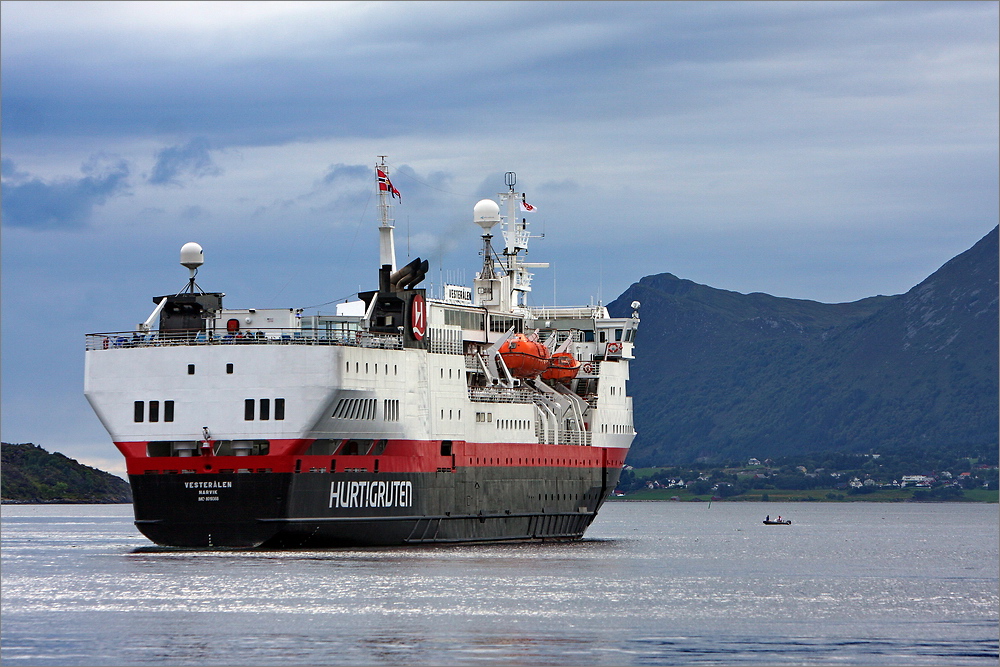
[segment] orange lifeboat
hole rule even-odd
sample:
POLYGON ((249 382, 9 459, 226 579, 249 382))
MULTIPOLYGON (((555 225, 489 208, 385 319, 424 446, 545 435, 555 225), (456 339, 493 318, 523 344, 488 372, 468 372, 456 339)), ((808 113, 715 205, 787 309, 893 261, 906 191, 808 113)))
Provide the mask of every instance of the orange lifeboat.
POLYGON ((543 379, 552 380, 566 383, 575 378, 580 368, 580 363, 570 352, 556 352, 551 357, 548 367, 542 375, 543 379))
POLYGON ((531 340, 523 334, 515 334, 511 339, 502 345, 499 352, 511 374, 520 378, 533 378, 546 370, 549 365, 550 353, 547 347, 541 343, 531 340))

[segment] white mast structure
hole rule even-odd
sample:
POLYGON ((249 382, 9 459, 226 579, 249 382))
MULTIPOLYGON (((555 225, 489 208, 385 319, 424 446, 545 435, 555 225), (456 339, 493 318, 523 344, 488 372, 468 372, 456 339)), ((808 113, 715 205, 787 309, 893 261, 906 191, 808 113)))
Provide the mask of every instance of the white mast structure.
POLYGON ((388 169, 385 163, 386 156, 378 156, 382 162, 376 164, 378 184, 380 223, 379 232, 380 266, 390 265, 393 273, 397 270, 396 264, 394 242, 394 220, 390 217, 391 209, 390 197, 393 195, 391 183, 388 178, 388 169))
POLYGON ((524 193, 515 193, 516 177, 515 172, 505 172, 505 183, 508 187, 508 191, 499 195, 505 213, 503 227, 503 234, 505 242, 504 254, 506 261, 506 271, 511 281, 510 286, 512 301, 511 306, 525 308, 527 293, 531 291, 532 274, 529 268, 548 268, 550 263, 530 263, 522 261, 520 254, 521 250, 527 254, 529 236, 527 219, 518 216, 520 205, 524 203, 524 193))
POLYGON ((498 205, 492 200, 481 200, 474 208, 474 221, 483 228, 483 250, 484 260, 483 269, 476 277, 475 283, 476 304, 499 312, 509 312, 516 308, 527 308, 525 301, 527 293, 531 291, 531 268, 547 268, 549 263, 528 263, 521 260, 520 251, 526 251, 530 236, 526 219, 519 219, 518 208, 524 201, 524 193, 515 193, 516 176, 515 172, 507 172, 504 179, 509 191, 498 193, 502 205, 498 205), (497 261, 493 254, 491 228, 498 223, 502 226, 504 242, 504 261, 497 261), (503 209, 506 215, 498 215, 503 209))

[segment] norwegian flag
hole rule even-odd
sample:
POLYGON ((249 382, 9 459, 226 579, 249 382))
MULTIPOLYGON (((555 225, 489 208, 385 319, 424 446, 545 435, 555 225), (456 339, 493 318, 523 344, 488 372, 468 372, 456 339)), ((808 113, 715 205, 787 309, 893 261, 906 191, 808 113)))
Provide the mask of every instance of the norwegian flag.
POLYGON ((381 169, 377 169, 377 173, 379 189, 381 191, 391 192, 391 196, 398 198, 401 202, 401 197, 400 193, 393 185, 386 174, 381 169))
POLYGON ((536 211, 536 207, 528 203, 522 199, 520 205, 520 209, 523 211, 532 212, 536 211))

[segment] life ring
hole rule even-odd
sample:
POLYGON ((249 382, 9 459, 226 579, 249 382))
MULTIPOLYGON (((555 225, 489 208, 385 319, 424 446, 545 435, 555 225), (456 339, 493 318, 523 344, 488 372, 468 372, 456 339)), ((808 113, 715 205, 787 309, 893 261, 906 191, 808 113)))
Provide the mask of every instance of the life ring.
POLYGON ((109 347, 109 340, 106 336, 103 340, 103 349, 108 349, 109 347))
POLYGON ((587 362, 589 363, 584 363, 581 368, 582 372, 585 374, 591 374, 593 369, 591 363, 587 362))
POLYGON ((608 343, 607 348, 607 353, 610 354, 616 353, 620 353, 622 349, 622 344, 617 342, 608 343))

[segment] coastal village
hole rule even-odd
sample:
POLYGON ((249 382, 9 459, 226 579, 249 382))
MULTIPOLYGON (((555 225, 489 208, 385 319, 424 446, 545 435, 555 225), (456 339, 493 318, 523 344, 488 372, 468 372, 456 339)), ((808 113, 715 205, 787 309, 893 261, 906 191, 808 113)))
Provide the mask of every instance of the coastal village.
POLYGON ((744 463, 715 466, 636 468, 626 465, 614 497, 624 499, 675 500, 769 500, 777 498, 788 500, 967 500, 998 502, 998 462, 968 458, 956 460, 951 465, 929 468, 924 464, 909 464, 887 461, 879 454, 848 455, 838 454, 826 458, 821 465, 797 464, 786 459, 750 458, 744 463))

